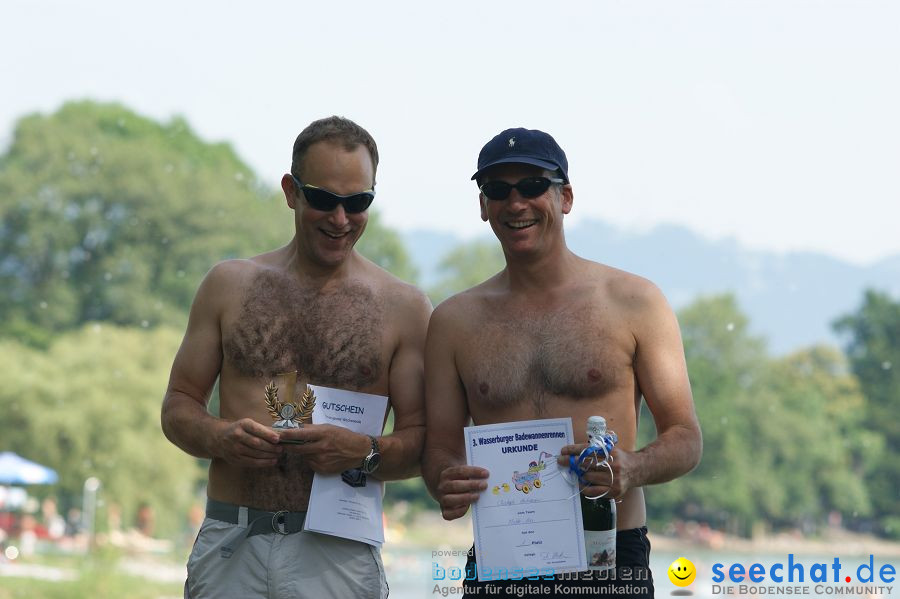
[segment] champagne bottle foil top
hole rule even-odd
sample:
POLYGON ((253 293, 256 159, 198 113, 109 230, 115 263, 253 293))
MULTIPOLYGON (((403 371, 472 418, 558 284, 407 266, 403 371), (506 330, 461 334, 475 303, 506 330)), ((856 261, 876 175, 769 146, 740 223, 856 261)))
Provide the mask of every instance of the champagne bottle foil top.
POLYGON ((605 418, 601 416, 592 416, 588 418, 587 425, 587 433, 589 442, 595 439, 601 439, 606 434, 607 426, 605 418))

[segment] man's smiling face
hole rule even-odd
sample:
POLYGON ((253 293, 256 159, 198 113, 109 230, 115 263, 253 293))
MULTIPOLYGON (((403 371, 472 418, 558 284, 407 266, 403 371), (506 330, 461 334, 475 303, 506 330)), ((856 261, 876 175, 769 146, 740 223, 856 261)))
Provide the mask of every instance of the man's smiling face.
MULTIPOLYGON (((538 251, 546 246, 551 246, 563 239, 562 224, 563 215, 568 213, 572 206, 572 195, 570 186, 551 185, 542 195, 532 198, 523 197, 517 189, 513 189, 507 198, 502 200, 491 200, 480 193, 481 215, 482 219, 489 222, 505 251, 514 253, 538 251)), ((554 178, 556 174, 536 166, 518 163, 505 163, 490 168, 485 173, 481 183, 489 181, 502 181, 514 185, 522 179, 530 177, 543 177, 554 178)))
MULTIPOLYGON (((293 187, 293 193, 288 195, 289 204, 295 211, 295 219, 300 246, 305 250, 306 258, 320 266, 333 267, 339 266, 348 256, 365 229, 368 219, 368 210, 349 215, 341 204, 330 212, 316 210, 310 206, 299 188, 293 187)), ((303 158, 300 177, 303 182, 340 195, 354 194, 374 188, 374 168, 370 154, 362 144, 349 151, 343 145, 325 141, 311 145, 303 158)))

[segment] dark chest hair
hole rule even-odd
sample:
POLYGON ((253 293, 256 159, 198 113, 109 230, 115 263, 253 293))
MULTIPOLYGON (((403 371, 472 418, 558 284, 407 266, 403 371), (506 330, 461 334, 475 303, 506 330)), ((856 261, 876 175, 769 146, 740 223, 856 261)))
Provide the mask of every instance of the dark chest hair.
POLYGON ((563 310, 557 313, 527 316, 513 320, 503 319, 490 319, 480 328, 476 354, 467 383, 469 398, 499 408, 518 404, 524 401, 532 403, 536 414, 544 414, 549 398, 560 396, 574 399, 599 397, 621 385, 631 360, 618 349, 609 326, 594 310, 583 307, 563 310))
POLYGON ((225 356, 237 371, 246 377, 265 378, 279 373, 297 370, 309 378, 311 383, 350 389, 361 389, 380 379, 383 362, 381 354, 385 309, 384 302, 370 287, 358 282, 349 282, 327 291, 305 287, 282 274, 266 272, 258 275, 244 292, 244 297, 236 321, 226 329, 223 342, 225 356))

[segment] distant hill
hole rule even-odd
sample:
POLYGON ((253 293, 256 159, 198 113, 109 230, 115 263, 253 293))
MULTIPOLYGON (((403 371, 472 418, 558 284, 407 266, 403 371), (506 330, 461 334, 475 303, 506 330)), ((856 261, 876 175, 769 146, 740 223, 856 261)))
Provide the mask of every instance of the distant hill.
MULTIPOLYGON (((867 266, 857 266, 823 254, 807 252, 782 253, 748 250, 732 239, 712 241, 684 227, 671 225, 660 226, 645 233, 627 232, 601 221, 586 221, 567 229, 567 243, 578 255, 644 276, 658 285, 676 309, 690 303, 699 295, 733 292, 750 320, 753 332, 766 338, 773 353, 780 354, 821 342, 841 344, 830 327, 834 319, 857 309, 861 302, 863 290, 872 286, 900 297, 900 254, 867 266)), ((437 266, 442 256, 463 240, 445 232, 415 230, 402 235, 426 287, 438 280, 437 266)))

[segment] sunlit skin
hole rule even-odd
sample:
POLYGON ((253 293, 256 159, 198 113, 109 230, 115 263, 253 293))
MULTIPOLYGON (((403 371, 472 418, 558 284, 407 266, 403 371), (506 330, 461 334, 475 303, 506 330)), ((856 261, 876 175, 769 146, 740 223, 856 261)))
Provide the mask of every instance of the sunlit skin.
MULTIPOLYGON (((327 270, 343 264, 364 231, 368 220, 368 210, 355 214, 347 214, 342 204, 330 212, 319 211, 312 208, 289 175, 284 175, 281 184, 289 207, 294 210, 295 223, 298 231, 297 242, 298 253, 297 259, 313 269, 327 270)), ((303 172, 295 174, 304 183, 325 189, 339 195, 349 195, 374 188, 374 167, 368 150, 362 144, 349 152, 341 146, 324 140, 310 146, 303 160, 303 172)))
MULTIPOLYGON (((388 396, 394 416, 394 431, 377 439, 383 460, 376 475, 383 481, 415 475, 424 435, 422 355, 430 306, 426 297, 353 250, 368 221, 368 213, 348 214, 341 205, 330 211, 313 210, 290 174, 280 181, 295 222, 294 238, 280 248, 246 259, 227 260, 213 267, 196 292, 185 336, 174 362, 162 410, 162 428, 169 439, 190 455, 211 460, 207 494, 214 500, 270 511, 305 511, 313 473, 334 474, 359 466, 372 449, 369 437, 327 423, 276 431, 261 394, 272 372, 300 370, 310 382, 336 381, 349 390, 388 396), (218 380, 219 416, 212 415, 206 407, 218 380), (323 363, 315 352, 338 356, 333 362, 323 363), (359 370, 342 366, 342 360, 352 358, 359 370)), ((375 168, 369 153, 363 145, 352 148, 325 141, 312 144, 304 155, 299 172, 293 173, 303 182, 344 196, 373 189, 375 168)))
MULTIPOLYGON (((659 289, 644 278, 578 257, 566 245, 562 220, 573 209, 574 195, 571 185, 554 184, 538 197, 524 198, 515 187, 503 201, 478 197, 481 218, 490 224, 505 253, 506 268, 489 279, 446 300, 433 312, 426 347, 426 395, 428 427, 422 472, 447 521, 462 517, 488 487, 489 472, 485 468, 467 465, 459 431, 470 422, 477 425, 548 418, 572 418, 575 444, 560 447, 560 466, 568 467, 568 455, 577 455, 587 446, 583 428, 589 416, 602 414, 619 437, 609 469, 594 469, 584 475, 586 496, 605 495, 617 500, 617 526, 622 531, 646 525, 643 486, 666 482, 689 471, 699 460, 702 444, 692 400, 677 320, 659 289), (646 403, 658 431, 656 439, 638 450, 637 441, 638 416, 642 400, 646 403)), ((514 185, 524 178, 539 176, 557 178, 556 173, 523 163, 502 163, 485 170, 479 184, 498 180, 514 185)))
POLYGON ((688 559, 681 557, 674 561, 669 567, 667 571, 669 579, 674 585, 682 587, 690 585, 696 577, 696 569, 693 563, 688 559))

